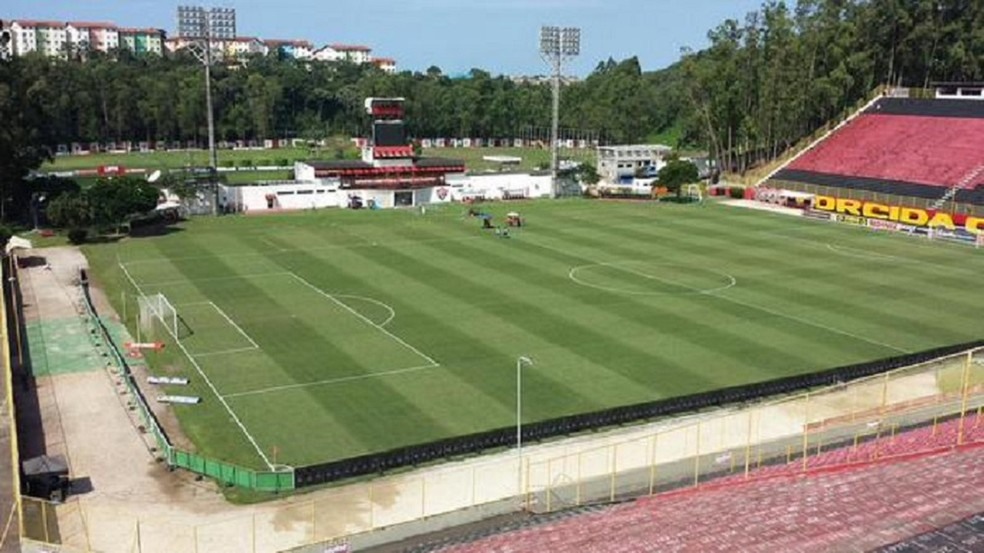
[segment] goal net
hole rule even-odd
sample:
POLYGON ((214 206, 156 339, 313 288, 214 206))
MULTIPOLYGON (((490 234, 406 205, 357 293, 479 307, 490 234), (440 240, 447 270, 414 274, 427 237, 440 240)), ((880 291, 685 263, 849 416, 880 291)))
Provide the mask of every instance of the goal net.
POLYGON ((699 203, 703 201, 703 198, 700 185, 696 184, 689 184, 684 187, 683 191, 683 195, 688 198, 693 202, 699 203))
POLYGON ((139 322, 140 330, 148 337, 155 336, 155 324, 163 325, 164 330, 174 338, 178 340, 178 318, 176 310, 169 300, 162 294, 158 293, 152 295, 139 297, 139 322))

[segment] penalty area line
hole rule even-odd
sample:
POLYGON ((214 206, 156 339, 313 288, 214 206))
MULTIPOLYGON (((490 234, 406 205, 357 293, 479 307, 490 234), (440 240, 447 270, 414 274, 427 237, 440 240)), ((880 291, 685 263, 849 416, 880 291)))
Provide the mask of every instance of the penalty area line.
POLYGON ((244 337, 247 339, 254 349, 259 349, 259 345, 234 321, 218 306, 214 302, 208 301, 214 309, 230 324, 244 337))
POLYGON ((196 358, 213 356, 226 355, 256 351, 260 349, 257 345, 252 347, 234 348, 225 350, 215 351, 211 351, 200 353, 195 353, 191 355, 196 358))
POLYGON ((408 343, 385 328, 369 319, 331 294, 315 286, 305 279, 295 273, 291 272, 290 275, 299 282, 314 291, 333 302, 361 320, 384 334, 390 338, 416 354, 423 359, 433 365, 440 365, 440 363, 417 348, 408 343))
MULTIPOLYGON (((207 386, 214 395, 226 410, 237 427, 240 429, 244 436, 254 448, 258 455, 271 470, 275 470, 275 467, 254 438, 228 403, 218 391, 214 384, 199 364, 180 340, 165 324, 165 332, 171 335, 177 346, 189 360, 207 386)), ((130 274, 125 265, 120 264, 123 273, 127 279, 135 288, 141 296, 147 298, 141 287, 133 278, 130 274)))
MULTIPOLYGON (((255 273, 251 274, 231 275, 219 277, 210 277, 198 279, 183 279, 157 282, 143 283, 142 286, 149 288, 172 286, 183 284, 190 284, 221 281, 280 276, 288 276, 292 273, 282 272, 255 273)), ((201 303, 211 303, 209 302, 198 302, 201 303)))
POLYGON ((430 369, 440 367, 439 363, 419 366, 374 373, 342 377, 313 382, 278 386, 243 392, 228 394, 223 397, 228 398, 233 398, 264 394, 303 388, 323 386, 369 379, 380 378, 409 373, 418 372, 430 369))

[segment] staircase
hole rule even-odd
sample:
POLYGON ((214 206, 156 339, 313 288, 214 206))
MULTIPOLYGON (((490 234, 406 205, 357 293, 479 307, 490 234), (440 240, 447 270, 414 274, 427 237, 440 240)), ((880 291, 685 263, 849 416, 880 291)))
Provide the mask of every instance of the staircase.
POLYGON ((947 202, 951 201, 961 189, 968 188, 974 181, 977 177, 984 173, 984 164, 980 164, 963 177, 957 184, 947 190, 945 194, 939 199, 934 202, 931 207, 932 210, 938 210, 943 208, 947 202))

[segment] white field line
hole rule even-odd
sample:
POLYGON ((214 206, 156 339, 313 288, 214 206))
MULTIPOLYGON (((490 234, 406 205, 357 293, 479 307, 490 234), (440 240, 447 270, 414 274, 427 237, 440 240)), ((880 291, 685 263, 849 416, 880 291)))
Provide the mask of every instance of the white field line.
POLYGON ((258 240, 272 247, 275 251, 282 252, 287 250, 279 245, 273 242, 266 237, 260 236, 258 240))
MULTIPOLYGON (((726 296, 708 292, 688 285, 665 280, 658 277, 616 265, 610 265, 622 270, 647 278, 658 280, 666 284, 686 288, 698 294, 726 301, 749 308, 818 328, 834 333, 849 337, 875 345, 903 353, 910 353, 908 351, 889 344, 867 338, 848 331, 842 330, 809 320, 770 309, 754 303, 747 302, 726 296)), ((570 256, 570 252, 546 244, 541 241, 537 241, 538 245, 570 256)), ((592 261, 600 265, 605 262, 592 261)))
MULTIPOLYGON (((267 277, 278 276, 287 276, 291 273, 280 271, 282 272, 257 273, 249 274, 231 275, 219 277, 211 277, 196 279, 185 278, 185 279, 156 282, 144 283, 143 286, 150 288, 183 284, 189 284, 203 282, 208 282, 232 280, 267 277)), ((207 302, 199 302, 202 303, 209 303, 207 302)))
POLYGON ((441 364, 415 347, 390 332, 382 326, 375 323, 357 311, 353 309, 332 295, 318 288, 305 279, 292 272, 289 274, 298 281, 319 294, 327 298, 355 316, 413 352, 433 365, 438 366, 441 364))
POLYGON ((903 353, 910 353, 909 351, 880 341, 871 339, 854 333, 805 319, 797 316, 784 313, 767 308, 757 304, 700 290, 685 284, 677 283, 665 280, 653 275, 649 275, 632 269, 615 265, 611 265, 617 268, 630 273, 689 289, 699 294, 723 300, 780 317, 834 333, 849 337, 903 353))
POLYGON ((389 312, 389 317, 378 325, 381 327, 388 325, 396 316, 395 310, 392 307, 385 303, 370 297, 356 295, 342 294, 336 294, 335 297, 342 298, 348 298, 361 300, 373 303, 385 309, 389 312))
POLYGON ((413 367, 359 375, 355 375, 306 383, 291 384, 229 394, 224 397, 229 398, 233 398, 264 394, 295 389, 330 385, 348 382, 385 377, 396 375, 422 371, 439 367, 437 364, 430 364, 413 367))
POLYGON ((798 322, 811 326, 860 340, 904 353, 909 353, 908 351, 882 342, 864 337, 854 333, 784 313, 773 310, 754 303, 747 302, 730 297, 717 295, 711 292, 703 291, 694 288, 688 285, 667 281, 656 276, 647 274, 628 268, 617 266, 621 270, 670 284, 690 289, 699 294, 713 297, 798 322))
POLYGON ((224 350, 217 351, 213 351, 201 353, 196 353, 192 355, 197 358, 211 356, 226 355, 238 353, 242 353, 256 351, 260 349, 259 347, 243 347, 241 348, 236 348, 224 350))
MULTIPOLYGON (((265 257, 269 254, 262 252, 252 252, 250 253, 243 253, 216 255, 204 255, 177 257, 163 257, 148 259, 139 259, 120 264, 128 266, 175 261, 187 261, 213 259, 233 259, 255 257, 265 257)), ((482 235, 413 240, 388 240, 383 243, 388 246, 411 246, 419 244, 426 244, 481 240, 487 240, 486 235, 482 235)), ((345 250, 376 247, 369 243, 360 243, 356 244, 337 244, 315 247, 282 248, 276 253, 297 252, 307 252, 345 250)))
POLYGON ((868 251, 851 247, 836 245, 831 243, 827 243, 826 248, 834 253, 867 260, 876 260, 909 261, 908 259, 899 257, 892 255, 868 251))
POLYGON ((172 304, 175 309, 186 307, 195 307, 205 305, 209 305, 212 303, 209 301, 202 301, 198 302, 188 302, 186 303, 172 304))
POLYGON ((244 337, 250 342, 254 349, 259 349, 259 345, 235 322, 218 306, 213 302, 209 302, 216 311, 230 324, 244 337))
MULTIPOLYGON (((209 388, 226 410, 247 439, 253 446, 256 452, 271 470, 275 470, 274 466, 260 447, 253 436, 249 432, 239 418, 213 384, 201 367, 187 349, 176 336, 172 333, 170 329, 167 329, 174 339, 176 344, 182 351, 192 364, 203 380, 209 388)), ((128 280, 136 289, 141 296, 146 297, 141 287, 131 276, 125 265, 121 264, 121 269, 128 280)))

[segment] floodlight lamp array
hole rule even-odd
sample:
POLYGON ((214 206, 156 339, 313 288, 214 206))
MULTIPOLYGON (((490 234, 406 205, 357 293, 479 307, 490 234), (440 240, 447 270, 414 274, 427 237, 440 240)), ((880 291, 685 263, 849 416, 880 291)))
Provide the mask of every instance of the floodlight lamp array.
POLYGON ((208 16, 205 8, 198 6, 178 6, 178 33, 180 37, 187 38, 203 38, 206 34, 208 26, 208 16))
POLYGON ((569 27, 563 29, 560 34, 560 53, 565 56, 578 56, 580 53, 580 28, 569 27))
POLYGON ((541 28, 540 35, 540 53, 547 55, 556 55, 560 53, 561 35, 561 28, 554 26, 545 26, 541 28))

